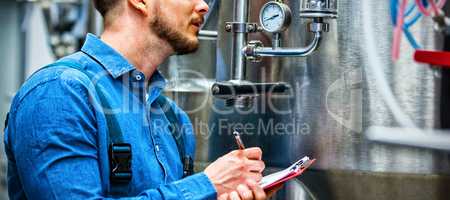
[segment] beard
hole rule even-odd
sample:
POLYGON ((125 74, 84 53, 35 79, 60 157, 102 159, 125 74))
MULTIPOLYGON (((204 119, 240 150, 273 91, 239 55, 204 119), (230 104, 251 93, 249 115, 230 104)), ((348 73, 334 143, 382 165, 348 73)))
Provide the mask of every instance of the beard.
POLYGON ((188 54, 194 52, 198 49, 199 45, 198 39, 193 39, 189 38, 186 34, 175 28, 170 26, 163 17, 157 15, 157 16, 150 24, 150 28, 161 38, 167 41, 176 53, 177 55, 181 55, 188 54))

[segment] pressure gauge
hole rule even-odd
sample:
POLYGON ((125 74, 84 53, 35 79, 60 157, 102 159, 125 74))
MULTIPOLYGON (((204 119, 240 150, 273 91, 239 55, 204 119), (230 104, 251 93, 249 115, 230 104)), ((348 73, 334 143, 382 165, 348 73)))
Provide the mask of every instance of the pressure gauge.
POLYGON ((287 28, 290 24, 291 20, 291 11, 289 7, 285 4, 279 2, 273 1, 266 3, 262 8, 260 12, 260 23, 264 30, 268 32, 275 33, 279 33, 287 29, 287 28))

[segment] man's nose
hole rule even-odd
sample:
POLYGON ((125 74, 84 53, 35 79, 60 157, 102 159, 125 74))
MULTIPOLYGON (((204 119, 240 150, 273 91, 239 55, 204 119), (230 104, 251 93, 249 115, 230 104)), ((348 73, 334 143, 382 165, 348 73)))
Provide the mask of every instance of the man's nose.
POLYGON ((202 15, 204 15, 209 11, 209 7, 207 3, 203 0, 197 0, 196 6, 195 9, 196 12, 202 15))

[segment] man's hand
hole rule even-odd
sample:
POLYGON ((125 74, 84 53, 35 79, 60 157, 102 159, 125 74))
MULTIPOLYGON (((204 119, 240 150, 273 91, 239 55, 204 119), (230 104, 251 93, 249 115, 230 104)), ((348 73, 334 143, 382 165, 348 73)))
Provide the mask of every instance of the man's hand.
POLYGON ((248 187, 244 185, 240 185, 238 186, 237 191, 234 191, 230 193, 225 193, 218 197, 218 200, 254 200, 252 199, 259 200, 265 200, 270 198, 279 190, 284 186, 280 185, 273 188, 267 191, 262 190, 259 185, 255 185, 255 183, 249 183, 249 185, 253 185, 254 191, 256 191, 257 192, 252 192, 248 187))
POLYGON ((231 193, 227 193, 223 194, 218 197, 218 200, 266 200, 267 198, 266 194, 262 188, 258 185, 258 183, 251 181, 247 181, 247 185, 243 184, 239 185, 236 190, 237 191, 232 191, 231 193))
POLYGON ((262 172, 265 167, 264 162, 261 160, 262 156, 262 152, 260 148, 250 148, 243 150, 235 150, 221 157, 206 168, 204 172, 214 185, 219 198, 223 198, 222 195, 227 195, 227 198, 241 200, 253 199, 262 200, 266 198, 265 192, 262 189, 257 183, 262 179, 262 172), (244 197, 240 198, 242 194, 244 197), (245 198, 251 196, 251 198, 245 198))

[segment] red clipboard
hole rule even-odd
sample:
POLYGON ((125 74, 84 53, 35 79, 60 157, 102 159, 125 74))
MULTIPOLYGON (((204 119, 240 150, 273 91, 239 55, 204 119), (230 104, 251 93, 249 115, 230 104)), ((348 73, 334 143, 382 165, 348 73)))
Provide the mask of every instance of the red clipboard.
POLYGON ((300 175, 310 167, 316 160, 317 159, 309 159, 309 157, 305 157, 295 163, 288 168, 284 170, 265 176, 261 182, 260 183, 264 190, 269 190, 284 183, 289 180, 294 178, 300 175))

